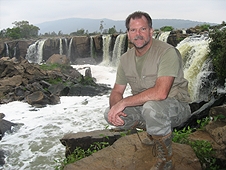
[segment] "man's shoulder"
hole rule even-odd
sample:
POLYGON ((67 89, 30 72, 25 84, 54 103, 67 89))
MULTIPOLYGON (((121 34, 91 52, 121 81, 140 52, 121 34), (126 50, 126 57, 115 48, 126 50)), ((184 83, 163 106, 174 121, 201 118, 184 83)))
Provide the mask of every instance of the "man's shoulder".
POLYGON ((174 48, 174 47, 166 42, 160 41, 162 40, 154 39, 154 37, 152 41, 154 42, 152 42, 152 46, 156 47, 169 48, 174 48))
POLYGON ((122 54, 121 58, 125 58, 130 57, 131 59, 131 55, 135 55, 135 48, 134 47, 129 49, 123 54, 122 54))

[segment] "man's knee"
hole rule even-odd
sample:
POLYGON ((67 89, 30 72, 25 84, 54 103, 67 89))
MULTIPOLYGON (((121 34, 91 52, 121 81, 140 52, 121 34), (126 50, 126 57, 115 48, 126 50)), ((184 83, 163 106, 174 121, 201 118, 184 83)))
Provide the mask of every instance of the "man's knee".
POLYGON ((110 108, 109 107, 105 109, 104 116, 105 120, 110 124, 108 120, 108 115, 110 108))
POLYGON ((160 102, 162 101, 150 101, 146 102, 143 106, 143 109, 142 114, 145 118, 146 116, 150 117, 154 117, 158 115, 155 114, 159 113, 158 114, 163 112, 165 110, 164 107, 165 107, 163 103, 160 102))

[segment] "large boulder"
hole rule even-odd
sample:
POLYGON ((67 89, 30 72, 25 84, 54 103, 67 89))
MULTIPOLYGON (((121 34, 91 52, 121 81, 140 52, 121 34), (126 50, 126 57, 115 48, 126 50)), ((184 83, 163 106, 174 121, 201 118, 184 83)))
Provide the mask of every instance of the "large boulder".
POLYGON ((54 64, 55 63, 64 65, 68 65, 70 62, 70 61, 67 57, 66 55, 54 54, 45 62, 48 64, 54 64))
MULTIPOLYGON (((116 170, 149 170, 154 163, 155 159, 153 152, 155 148, 151 146, 146 146, 141 143, 140 138, 142 139, 146 136, 146 132, 142 132, 138 134, 140 135, 134 134, 128 135, 120 138, 110 146, 103 149, 95 153, 88 157, 82 159, 74 163, 67 165, 63 170, 99 170, 103 169, 116 170)), ((175 170, 201 170, 201 166, 199 161, 191 147, 185 144, 181 144, 173 143, 172 147, 173 149, 173 158, 175 170)), ((99 132, 99 136, 103 136, 107 135, 112 132, 105 133, 103 132, 99 132)), ((87 140, 94 141, 92 136, 90 137, 87 136, 87 140)), ((81 138, 81 134, 77 134, 77 138, 81 138)), ((110 139, 113 139, 112 134, 110 139)), ((93 133, 97 135, 98 135, 94 132, 93 133)), ((76 137, 76 135, 73 136, 76 137)))

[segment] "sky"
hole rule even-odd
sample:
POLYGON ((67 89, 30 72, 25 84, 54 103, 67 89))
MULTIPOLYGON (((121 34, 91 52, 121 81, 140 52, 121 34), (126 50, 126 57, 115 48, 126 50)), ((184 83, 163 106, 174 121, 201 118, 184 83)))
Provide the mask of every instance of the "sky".
POLYGON ((115 20, 124 20, 130 14, 135 11, 143 11, 149 13, 152 19, 181 19, 204 22, 221 24, 223 20, 226 21, 226 0, 0 0, 0 30, 8 28, 12 28, 14 26, 13 22, 18 21, 29 21, 29 23, 34 25, 48 21, 70 18, 82 18, 101 19, 105 18, 115 20))

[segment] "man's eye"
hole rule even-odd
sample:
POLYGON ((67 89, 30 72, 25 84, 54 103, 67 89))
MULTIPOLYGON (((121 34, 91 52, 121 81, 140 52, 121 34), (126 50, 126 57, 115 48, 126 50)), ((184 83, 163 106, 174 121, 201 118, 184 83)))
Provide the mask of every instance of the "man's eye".
POLYGON ((146 28, 141 28, 141 31, 146 31, 146 28))

